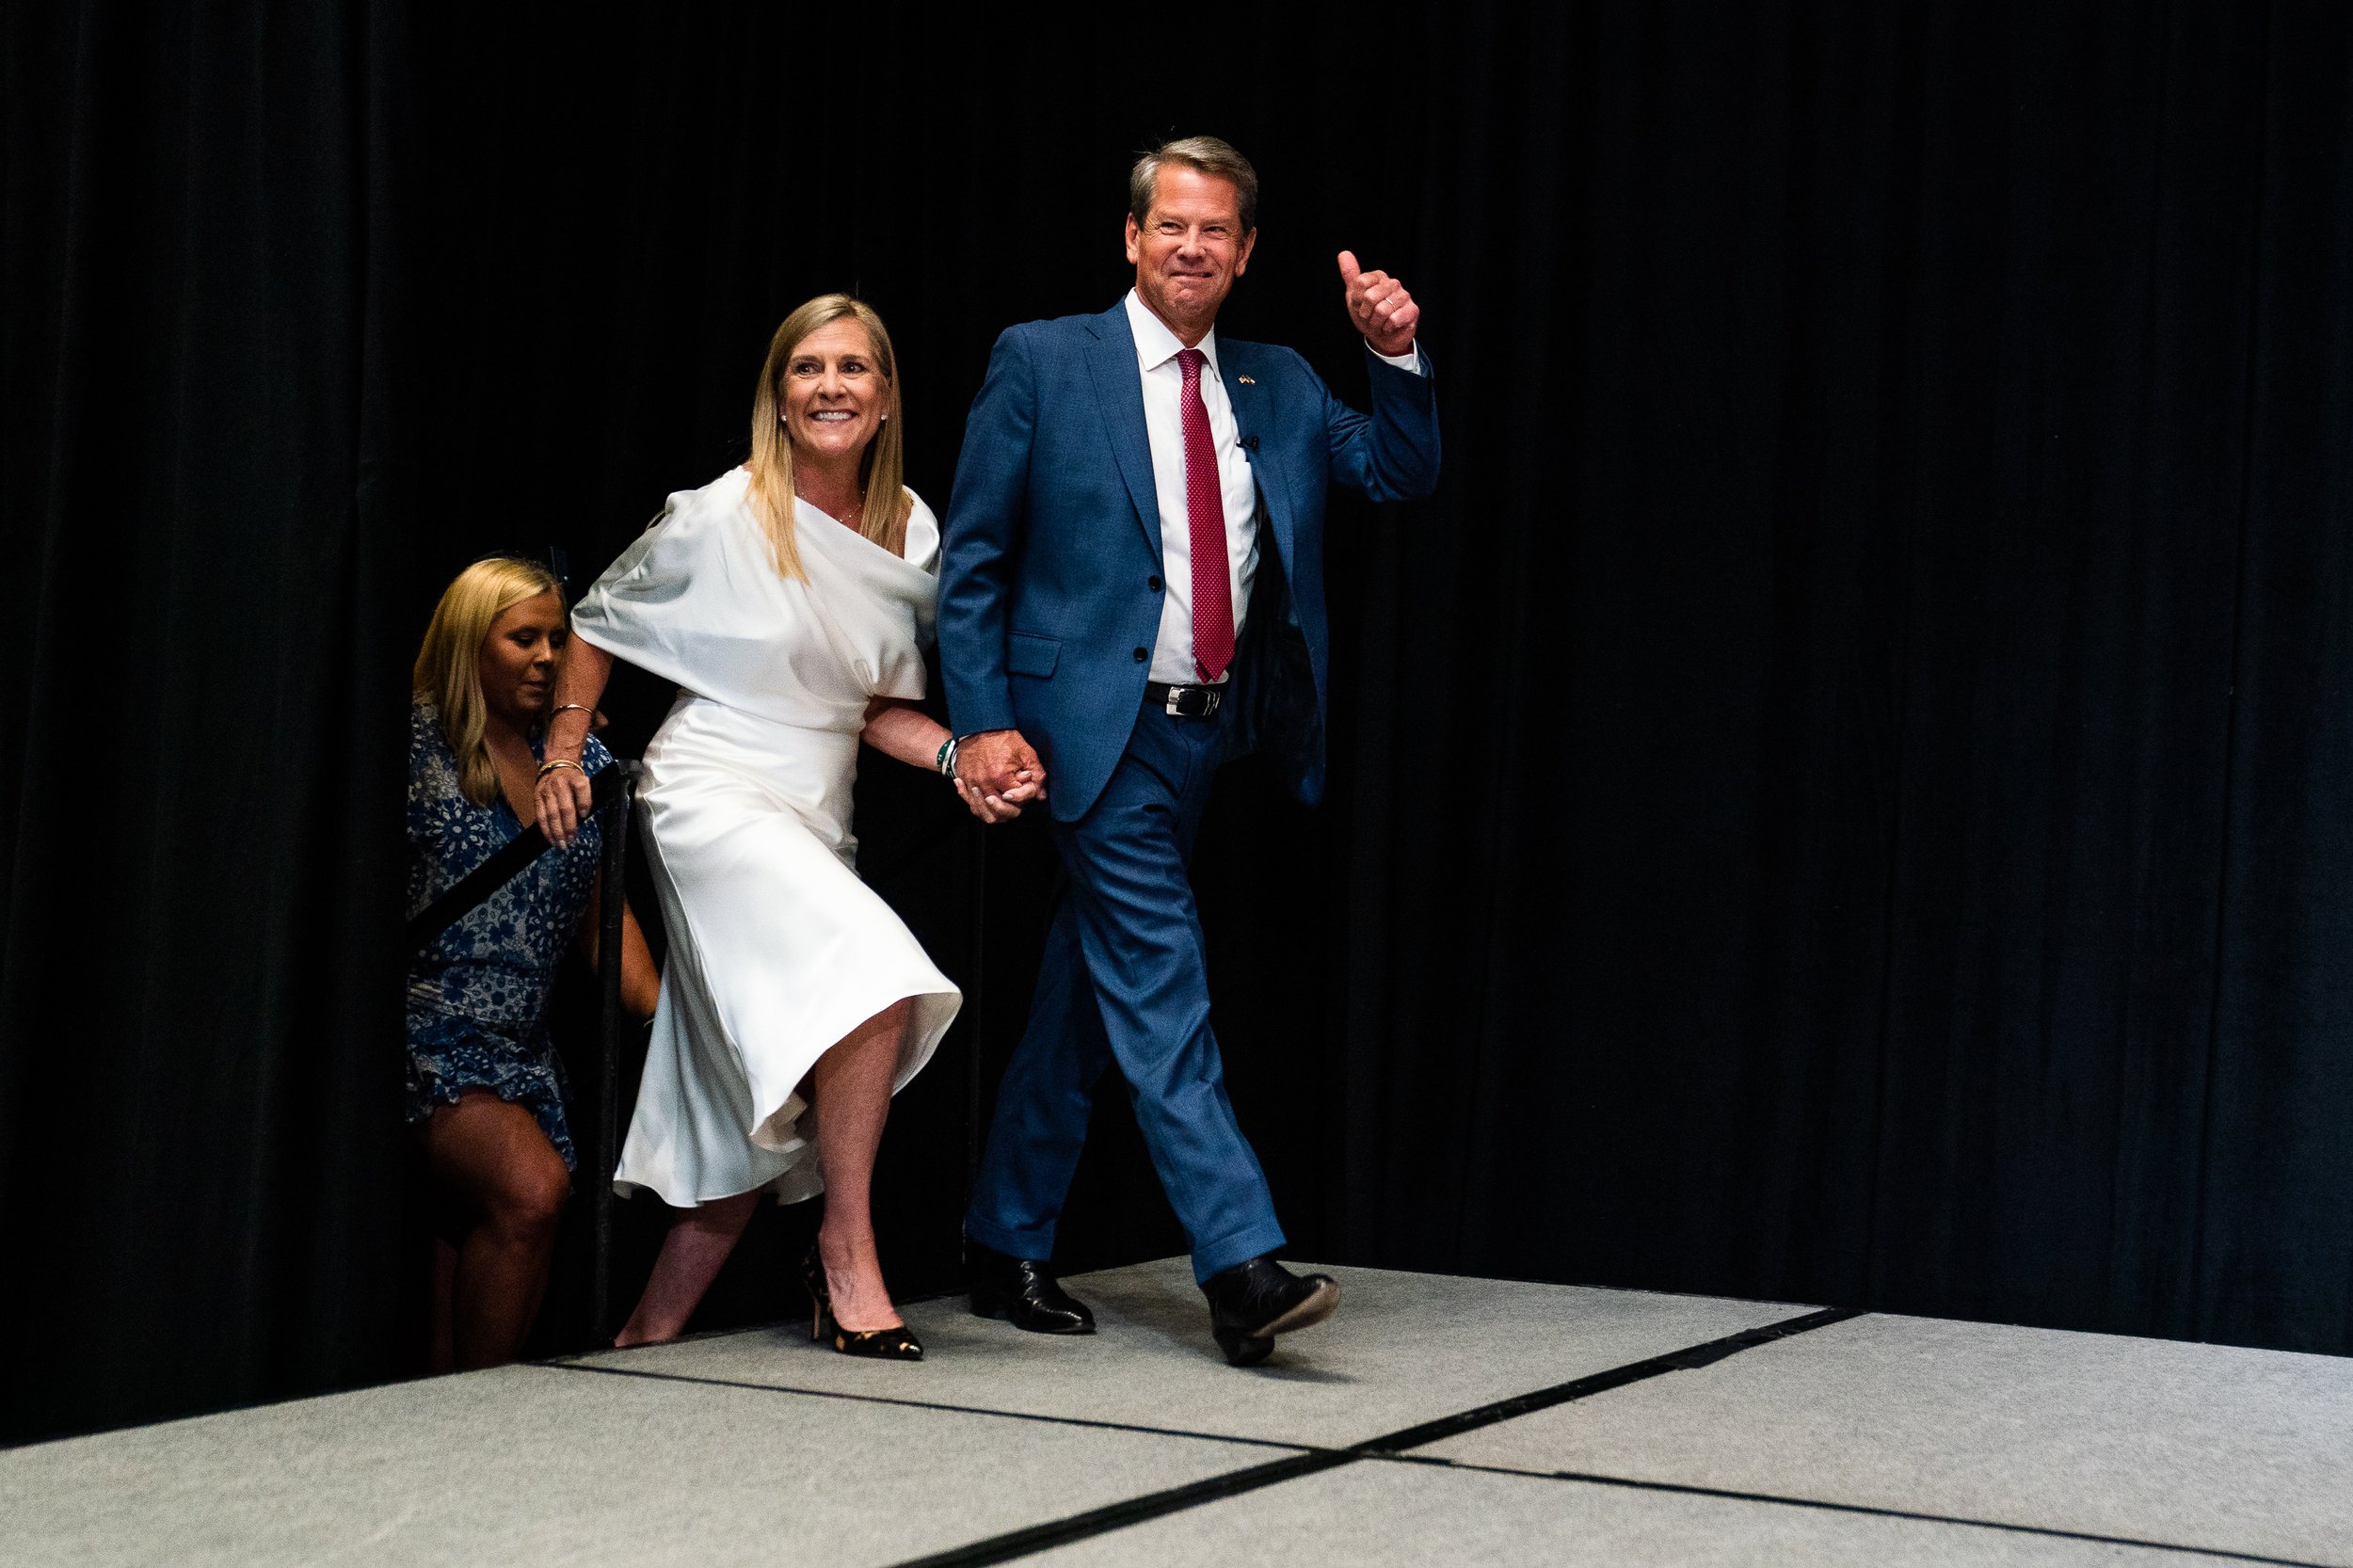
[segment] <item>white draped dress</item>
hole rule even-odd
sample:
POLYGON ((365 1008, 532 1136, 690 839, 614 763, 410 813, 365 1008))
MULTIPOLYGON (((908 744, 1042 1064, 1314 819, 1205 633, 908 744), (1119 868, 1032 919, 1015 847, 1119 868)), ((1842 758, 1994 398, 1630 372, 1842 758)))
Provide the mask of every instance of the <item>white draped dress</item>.
POLYGON ((860 731, 871 697, 921 697, 934 617, 939 527, 920 498, 913 503, 903 559, 801 502, 795 537, 808 581, 781 578, 748 501, 749 475, 739 469, 700 489, 671 495, 664 513, 582 598, 571 617, 577 636, 680 685, 679 698, 646 751, 640 813, 669 944, 645 1072, 615 1184, 621 1192, 648 1187, 679 1208, 767 1186, 789 1203, 821 1191, 809 1108, 797 1091, 817 1057, 859 1024, 903 998, 914 1001, 893 1092, 921 1069, 956 1014, 962 999, 891 910, 856 876, 850 817, 860 731))

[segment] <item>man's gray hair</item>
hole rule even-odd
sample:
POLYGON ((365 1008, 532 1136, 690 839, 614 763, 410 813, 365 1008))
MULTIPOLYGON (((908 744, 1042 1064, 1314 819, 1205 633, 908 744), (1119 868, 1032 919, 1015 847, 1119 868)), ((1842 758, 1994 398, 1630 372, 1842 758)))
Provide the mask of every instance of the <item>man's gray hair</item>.
POLYGON ((1141 228, 1147 220, 1156 191, 1158 174, 1166 164, 1179 164, 1232 183, 1238 191, 1241 231, 1246 234, 1255 230, 1258 192, 1257 176, 1248 160, 1231 145, 1215 136, 1194 136, 1167 141, 1138 158, 1131 169, 1129 186, 1129 214, 1141 228))

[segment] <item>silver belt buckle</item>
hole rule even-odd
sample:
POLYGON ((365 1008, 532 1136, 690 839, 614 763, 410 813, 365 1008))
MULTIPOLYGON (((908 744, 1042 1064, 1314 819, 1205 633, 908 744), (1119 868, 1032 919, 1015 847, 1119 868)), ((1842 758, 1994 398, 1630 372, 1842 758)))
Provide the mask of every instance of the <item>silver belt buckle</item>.
POLYGON ((1222 703, 1224 688, 1216 685, 1186 686, 1172 684, 1165 698, 1164 709, 1169 716, 1209 718, 1217 712, 1222 703), (1203 705, 1197 713, 1187 712, 1183 706, 1184 699, 1191 694, 1200 694, 1203 705))

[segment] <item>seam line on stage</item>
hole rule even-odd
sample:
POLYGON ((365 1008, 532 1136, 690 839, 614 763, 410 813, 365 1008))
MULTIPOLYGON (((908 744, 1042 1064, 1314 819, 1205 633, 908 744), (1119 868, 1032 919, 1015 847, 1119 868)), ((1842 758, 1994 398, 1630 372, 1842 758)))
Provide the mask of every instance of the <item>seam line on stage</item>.
POLYGON ((1373 1456, 1385 1462, 1542 1480, 1570 1482, 1849 1513, 1963 1528, 1986 1529, 2269 1565, 2273 1568, 2338 1568, 2334 1565, 2229 1548, 2207 1546, 2009 1521, 1920 1512, 1892 1507, 1576 1471, 1548 1471, 1482 1464, 1440 1456, 1398 1453, 1373 1456))
POLYGON ((981 1568, 1108 1533, 1199 1506, 1363 1461, 1394 1458, 1406 1449, 1679 1370, 1701 1368, 1747 1350, 1859 1317, 1858 1310, 1831 1307, 1498 1400, 1341 1448, 1315 1448, 1178 1487, 1128 1498, 1110 1505, 900 1562, 895 1568, 981 1568))
POLYGON ((1090 1418, 782 1384, 569 1362, 530 1363, 543 1369, 579 1372, 848 1401, 1193 1440, 1276 1448, 1294 1454, 1317 1449, 1317 1445, 1090 1418))

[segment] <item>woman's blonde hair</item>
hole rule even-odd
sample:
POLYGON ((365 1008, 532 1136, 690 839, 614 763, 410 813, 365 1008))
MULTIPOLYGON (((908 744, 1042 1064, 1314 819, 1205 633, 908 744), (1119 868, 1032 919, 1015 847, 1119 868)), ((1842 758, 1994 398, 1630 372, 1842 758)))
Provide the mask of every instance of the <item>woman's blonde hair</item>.
POLYGON ((904 524, 909 509, 903 495, 903 435, 893 348, 879 315, 863 302, 844 294, 828 294, 808 301, 788 315, 774 334, 756 390, 748 466, 752 507, 769 539, 776 568, 785 578, 805 579, 795 539, 792 439, 782 421, 781 383, 792 356, 805 340, 823 328, 844 318, 855 318, 868 333, 876 365, 888 394, 885 419, 861 457, 860 481, 864 495, 859 533, 896 554, 904 553, 904 524))
POLYGON ((495 555, 469 566, 445 589, 431 618, 412 671, 412 696, 436 704, 445 739, 458 763, 461 791, 475 805, 489 806, 500 792, 497 771, 484 738, 486 708, 479 677, 480 649, 497 617, 511 607, 550 592, 562 593, 560 580, 537 562, 495 555))

